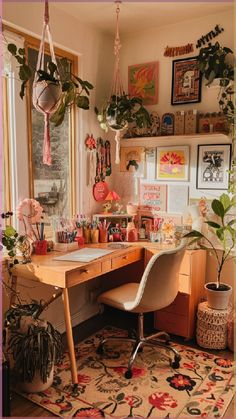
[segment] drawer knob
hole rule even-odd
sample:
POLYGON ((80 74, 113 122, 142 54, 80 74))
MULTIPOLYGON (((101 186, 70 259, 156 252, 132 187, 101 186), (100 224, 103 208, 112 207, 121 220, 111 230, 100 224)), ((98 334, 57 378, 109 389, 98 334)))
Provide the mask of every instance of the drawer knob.
POLYGON ((121 258, 125 260, 127 259, 127 255, 126 255, 121 258))
POLYGON ((89 273, 89 270, 88 269, 84 269, 80 271, 83 273, 89 273))

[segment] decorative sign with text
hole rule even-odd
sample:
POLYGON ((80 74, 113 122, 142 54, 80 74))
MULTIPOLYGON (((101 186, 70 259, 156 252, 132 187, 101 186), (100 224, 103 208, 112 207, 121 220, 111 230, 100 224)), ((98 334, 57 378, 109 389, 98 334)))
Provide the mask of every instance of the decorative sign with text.
POLYGON ((196 48, 200 48, 206 44, 207 44, 213 39, 219 35, 220 33, 224 31, 225 30, 218 25, 216 25, 214 29, 209 32, 205 35, 204 35, 197 41, 196 48))
POLYGON ((162 184, 158 184, 154 182, 149 182, 142 180, 140 184, 140 205, 153 207, 156 211, 166 211, 167 207, 167 186, 162 184))
POLYGON ((189 53, 193 52, 193 44, 191 43, 190 45, 190 43, 184 46, 175 47, 171 47, 167 46, 165 49, 164 54, 164 56, 171 57, 183 55, 189 54, 189 53))

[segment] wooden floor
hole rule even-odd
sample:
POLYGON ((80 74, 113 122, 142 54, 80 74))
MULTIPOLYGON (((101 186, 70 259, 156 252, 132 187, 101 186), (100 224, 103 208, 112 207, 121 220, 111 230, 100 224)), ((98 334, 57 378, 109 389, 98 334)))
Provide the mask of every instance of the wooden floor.
MULTIPOLYGON (((92 318, 81 324, 73 329, 74 338, 75 342, 79 342, 85 339, 106 325, 110 325, 124 328, 130 330, 136 327, 137 321, 136 323, 137 316, 136 314, 126 313, 107 307, 103 314, 92 318)), ((44 417, 55 416, 55 415, 24 398, 14 393, 13 392, 11 403, 11 417, 44 417)), ((153 319, 152 314, 147 314, 145 318, 145 330, 148 334, 152 331, 153 319)), ((234 419, 234 401, 231 402, 224 417, 226 419, 234 419)), ((233 359, 233 353, 227 350, 219 351, 212 351, 208 351, 223 357, 233 359)), ((187 344, 183 338, 181 338, 172 336, 172 341, 174 341, 194 347, 198 347, 194 341, 188 341, 187 344)), ((64 335, 63 338, 66 346, 66 340, 64 335)))

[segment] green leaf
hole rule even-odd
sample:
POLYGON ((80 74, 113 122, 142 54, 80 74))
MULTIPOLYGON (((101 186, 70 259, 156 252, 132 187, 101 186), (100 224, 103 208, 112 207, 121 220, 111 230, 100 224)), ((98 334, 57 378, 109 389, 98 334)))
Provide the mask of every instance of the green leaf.
POLYGON ((67 81, 63 83, 62 86, 62 91, 64 92, 68 91, 71 87, 71 82, 67 81))
POLYGON ((6 226, 5 230, 4 232, 5 236, 10 237, 15 235, 16 231, 12 226, 6 226))
POLYGON ((233 226, 231 225, 236 224, 236 219, 231 220, 228 224, 228 226, 233 226))
POLYGON ((89 100, 87 96, 78 96, 76 100, 76 103, 77 107, 87 110, 89 109, 89 100))
POLYGON ((219 224, 212 221, 206 221, 205 223, 209 225, 211 227, 216 228, 220 228, 221 226, 219 224))
POLYGON ((119 393, 116 397, 116 399, 118 402, 124 399, 125 395, 124 393, 119 393))
POLYGON ((222 204, 225 210, 230 206, 231 202, 230 197, 226 194, 225 193, 220 196, 220 201, 222 204))
POLYGON ((18 55, 15 56, 15 57, 19 64, 23 65, 24 63, 25 65, 25 57, 22 57, 18 55))
POLYGON ((202 233, 196 230, 194 230, 184 235, 183 237, 192 237, 203 238, 204 236, 202 233))
POLYGON ((225 229, 223 228, 219 228, 221 229, 216 230, 216 234, 220 241, 223 241, 224 239, 224 235, 225 229))
POLYGON ((57 70, 57 68, 56 64, 51 61, 48 63, 48 69, 51 75, 52 77, 57 70))
POLYGON ((21 85, 20 96, 22 100, 25 94, 26 84, 28 82, 24 81, 21 85))
POLYGON ((222 202, 216 199, 215 198, 212 202, 211 206, 214 213, 222 218, 224 217, 225 213, 224 207, 222 203, 220 203, 222 202))
POLYGON ((84 81, 85 86, 90 90, 92 90, 94 87, 92 84, 87 81, 84 81))
POLYGON ((17 48, 15 44, 11 43, 7 46, 9 52, 13 55, 15 56, 17 52, 17 48))
POLYGON ((30 68, 30 67, 25 64, 24 64, 20 67, 19 71, 19 75, 20 79, 24 81, 28 81, 31 77, 32 76, 32 72, 30 68))
POLYGON ((23 56, 25 55, 25 49, 23 48, 19 48, 18 53, 23 56))

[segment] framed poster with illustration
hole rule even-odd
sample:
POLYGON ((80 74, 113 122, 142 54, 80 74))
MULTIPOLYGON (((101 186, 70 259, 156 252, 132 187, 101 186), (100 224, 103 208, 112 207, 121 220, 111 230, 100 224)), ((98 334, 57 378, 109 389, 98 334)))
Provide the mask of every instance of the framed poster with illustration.
POLYGON ((188 181, 189 171, 189 146, 169 146, 167 147, 157 147, 157 179, 161 180, 172 181, 170 180, 179 181, 188 181))
POLYGON ((198 145, 197 166, 197 176, 196 189, 223 189, 227 190, 228 188, 229 175, 228 170, 230 169, 231 153, 231 144, 219 144, 211 145, 205 144, 207 145, 198 145))
POLYGON ((145 175, 144 174, 145 152, 145 148, 143 147, 121 147, 120 152, 120 171, 123 172, 135 173, 141 176, 145 175))
POLYGON ((143 105, 152 105, 158 103, 158 62, 149 62, 142 64, 132 65, 128 67, 128 92, 131 97, 140 97, 143 101, 143 105))
POLYGON ((196 103, 201 101, 201 74, 197 64, 197 57, 193 57, 191 58, 174 60, 172 63, 172 85, 171 100, 171 104, 174 105, 189 103, 196 103))
POLYGON ((140 205, 146 206, 150 206, 156 210, 157 211, 166 211, 167 209, 167 185, 163 184, 157 184, 155 181, 141 180, 140 179, 139 199, 140 197, 139 201, 140 205))

